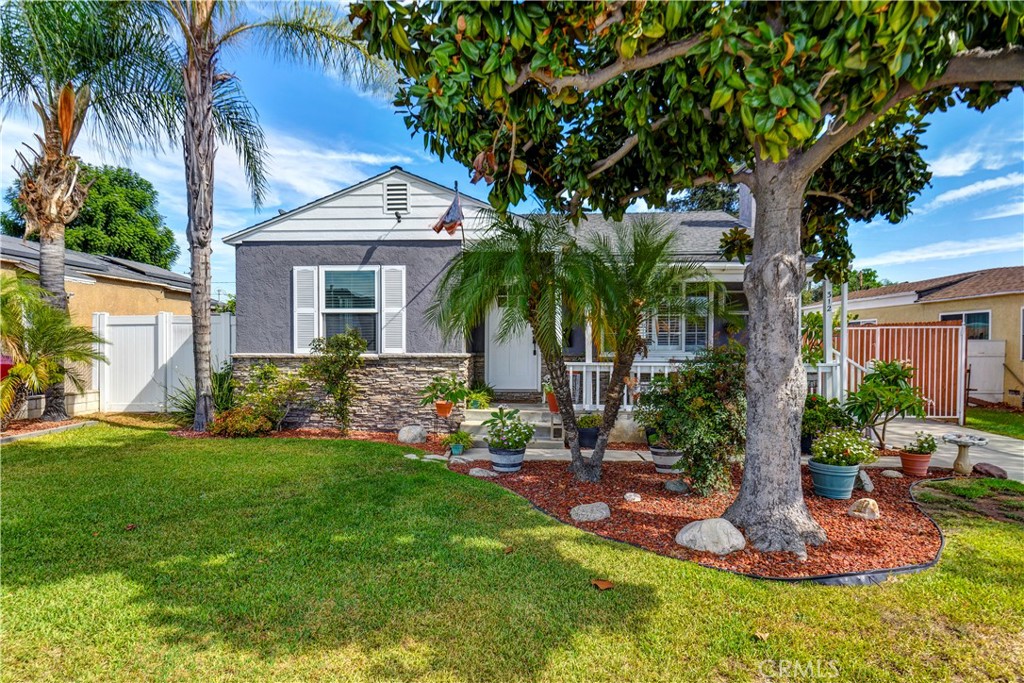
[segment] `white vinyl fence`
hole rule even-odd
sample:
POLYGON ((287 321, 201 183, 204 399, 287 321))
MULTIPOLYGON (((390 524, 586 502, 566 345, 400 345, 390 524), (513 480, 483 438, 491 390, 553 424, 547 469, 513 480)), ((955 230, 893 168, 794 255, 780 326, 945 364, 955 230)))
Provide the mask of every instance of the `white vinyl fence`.
MULTIPOLYGON (((181 391, 182 386, 194 383, 191 317, 162 312, 155 315, 112 316, 107 313, 93 313, 93 331, 108 342, 100 347, 109 363, 95 362, 93 366, 93 388, 99 391, 100 411, 105 412, 166 412, 169 396, 181 391)), ((229 361, 235 347, 235 320, 231 313, 212 314, 211 353, 213 367, 218 368, 229 361)))

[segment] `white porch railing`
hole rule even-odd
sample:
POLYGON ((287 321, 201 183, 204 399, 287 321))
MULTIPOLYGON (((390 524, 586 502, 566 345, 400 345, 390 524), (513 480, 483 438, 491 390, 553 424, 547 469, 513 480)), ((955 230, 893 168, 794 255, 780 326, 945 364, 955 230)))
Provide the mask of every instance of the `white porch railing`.
MULTIPOLYGON (((612 371, 612 362, 567 362, 567 366, 576 410, 602 410, 612 371)), ((671 373, 684 364, 685 361, 641 361, 635 362, 631 371, 631 386, 625 390, 621 410, 632 411, 634 406, 633 395, 644 390, 653 377, 671 373)), ((839 361, 817 365, 805 365, 808 382, 808 392, 817 393, 828 399, 842 398, 839 368, 839 361)))

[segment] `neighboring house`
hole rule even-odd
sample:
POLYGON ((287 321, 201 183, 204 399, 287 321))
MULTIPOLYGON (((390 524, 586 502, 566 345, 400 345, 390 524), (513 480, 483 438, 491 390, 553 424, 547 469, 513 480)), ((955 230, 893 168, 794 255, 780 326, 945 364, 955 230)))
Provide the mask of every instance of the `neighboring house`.
POLYGON ((975 271, 915 282, 903 283, 848 293, 848 310, 858 316, 856 324, 920 323, 942 321, 962 322, 966 327, 971 396, 990 401, 1003 401, 1020 406, 1024 390, 1024 267, 1019 266, 975 271))
MULTIPOLYGON (((136 315, 154 315, 161 312, 183 315, 190 315, 190 277, 161 268, 129 260, 65 250, 65 288, 69 296, 69 313, 76 324, 92 328, 94 312, 105 312, 113 316, 136 315)), ((0 234, 0 271, 6 274, 20 272, 39 275, 39 243, 0 234)), ((99 410, 97 392, 90 389, 82 394, 68 396, 69 412, 76 415, 99 410)), ((42 398, 32 398, 28 406, 28 417, 35 417, 42 411, 42 398)))
MULTIPOLYGON (((467 339, 446 340, 425 317, 443 272, 468 241, 482 236, 490 205, 463 195, 464 225, 454 236, 430 228, 452 203, 455 191, 393 166, 389 171, 231 235, 223 240, 236 248, 236 371, 243 375, 253 364, 269 362, 292 369, 303 365, 312 339, 357 328, 369 348, 358 381, 362 391, 352 411, 354 429, 395 429, 415 419, 429 424, 433 409, 419 406, 418 391, 436 374, 454 372, 468 382, 487 382, 502 400, 539 400, 542 377, 541 360, 528 331, 512 339, 498 340, 495 332, 501 311, 497 305, 485 323, 467 339)), ((738 307, 745 308, 741 292, 743 265, 726 262, 717 254, 720 234, 741 222, 722 212, 658 214, 671 224, 679 239, 681 260, 702 262, 729 287, 738 307)), ((694 323, 664 311, 649 323, 651 350, 645 372, 661 371, 672 361, 684 359, 714 341, 723 324, 713 320, 694 323)), ((604 366, 587 330, 574 330, 565 349, 579 381, 599 373, 604 366)), ((591 215, 579 226, 580 233, 612 231, 612 223, 591 215)), ((578 381, 578 399, 585 404, 597 403, 590 382, 578 381)))

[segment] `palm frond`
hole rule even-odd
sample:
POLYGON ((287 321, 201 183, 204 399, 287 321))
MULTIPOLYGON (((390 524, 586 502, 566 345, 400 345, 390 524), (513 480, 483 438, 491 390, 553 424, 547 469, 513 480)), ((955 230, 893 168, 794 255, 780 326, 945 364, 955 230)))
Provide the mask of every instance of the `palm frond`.
POLYGON ((246 97, 237 80, 233 78, 216 82, 214 89, 214 105, 213 112, 219 138, 233 147, 242 165, 251 191, 254 204, 257 208, 261 206, 269 187, 267 173, 268 152, 265 136, 259 123, 258 113, 246 97))

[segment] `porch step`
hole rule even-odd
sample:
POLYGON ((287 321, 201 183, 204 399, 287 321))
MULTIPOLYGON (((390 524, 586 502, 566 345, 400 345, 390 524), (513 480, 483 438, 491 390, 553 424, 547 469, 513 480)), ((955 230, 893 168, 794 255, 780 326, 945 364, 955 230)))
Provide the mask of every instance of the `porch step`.
MULTIPOLYGON (((520 418, 527 423, 539 426, 548 424, 549 418, 549 412, 546 405, 538 404, 504 404, 505 409, 518 409, 520 418)), ((498 406, 496 405, 487 409, 465 409, 465 423, 480 423, 491 418, 491 413, 498 411, 498 406)))
MULTIPOLYGON (((546 432, 543 438, 537 437, 527 445, 528 449, 532 449, 548 451, 559 450, 565 450, 563 441, 546 438, 546 432)), ((483 439, 483 435, 474 438, 474 448, 487 449, 487 444, 483 439)))

